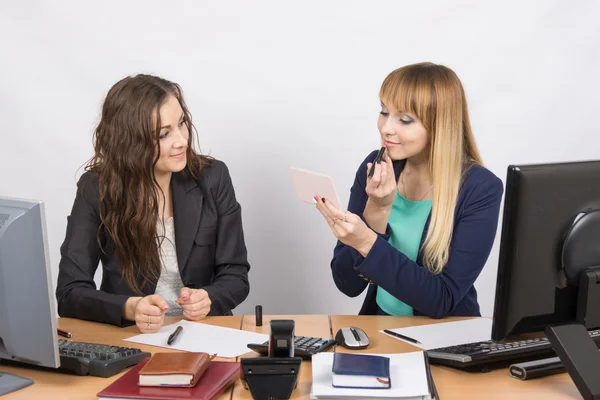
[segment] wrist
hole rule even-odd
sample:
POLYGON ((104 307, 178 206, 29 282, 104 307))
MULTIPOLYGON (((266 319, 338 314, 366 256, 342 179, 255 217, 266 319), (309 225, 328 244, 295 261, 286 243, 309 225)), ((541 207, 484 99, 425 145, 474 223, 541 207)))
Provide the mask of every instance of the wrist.
POLYGON ((386 232, 388 220, 391 213, 391 206, 383 207, 379 206, 367 199, 367 203, 363 212, 364 219, 367 223, 371 229, 382 234, 386 232))
POLYGON ((392 203, 388 204, 387 204, 381 199, 376 199, 369 197, 367 201, 365 208, 365 212, 367 210, 372 213, 384 214, 390 212, 392 203))
POLYGON ((123 319, 131 321, 135 321, 135 312, 138 302, 143 298, 141 297, 131 297, 126 300, 126 301, 123 308, 123 319))
POLYGON ((366 257, 375 243, 377 239, 377 235, 373 230, 369 229, 367 234, 365 238, 362 240, 360 245, 356 247, 356 249, 362 256, 362 257, 366 258, 366 257))

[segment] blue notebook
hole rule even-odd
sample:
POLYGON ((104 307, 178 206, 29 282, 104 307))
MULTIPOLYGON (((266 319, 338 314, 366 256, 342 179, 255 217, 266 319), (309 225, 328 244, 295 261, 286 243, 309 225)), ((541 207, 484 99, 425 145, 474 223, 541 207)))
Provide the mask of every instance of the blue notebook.
POLYGON ((332 386, 338 388, 354 388, 377 389, 389 389, 391 386, 390 373, 390 361, 389 357, 371 355, 339 353, 335 352, 332 368, 332 386))

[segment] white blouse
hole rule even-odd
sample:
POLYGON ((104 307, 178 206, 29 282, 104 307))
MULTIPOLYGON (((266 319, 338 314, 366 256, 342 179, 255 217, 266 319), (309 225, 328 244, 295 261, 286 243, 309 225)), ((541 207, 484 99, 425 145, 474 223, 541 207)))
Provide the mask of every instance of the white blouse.
POLYGON ((164 221, 164 231, 160 219, 157 224, 157 229, 158 235, 162 240, 160 247, 161 273, 157 283, 155 293, 161 296, 169 304, 169 309, 165 315, 182 315, 183 311, 181 307, 176 301, 179 296, 180 290, 184 287, 179 270, 175 245, 174 222, 172 217, 164 221))

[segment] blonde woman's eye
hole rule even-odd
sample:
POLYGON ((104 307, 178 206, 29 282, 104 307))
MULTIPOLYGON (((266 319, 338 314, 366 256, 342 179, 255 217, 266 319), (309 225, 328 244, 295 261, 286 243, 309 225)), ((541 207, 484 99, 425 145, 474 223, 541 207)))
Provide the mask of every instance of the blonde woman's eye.
POLYGON ((388 112, 380 111, 380 115, 385 116, 387 117, 389 114, 388 112))
POLYGON ((407 125, 411 124, 414 121, 411 119, 405 119, 401 118, 400 121, 402 124, 407 125))

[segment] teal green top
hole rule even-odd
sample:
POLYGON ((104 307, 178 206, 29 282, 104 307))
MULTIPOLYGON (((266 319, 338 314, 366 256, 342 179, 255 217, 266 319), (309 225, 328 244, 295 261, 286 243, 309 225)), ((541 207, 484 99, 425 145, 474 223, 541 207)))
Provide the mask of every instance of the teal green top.
MULTIPOLYGON (((394 247, 400 251, 413 261, 416 261, 419 251, 424 228, 430 213, 432 204, 432 199, 421 201, 411 201, 405 198, 397 192, 392 208, 388 223, 391 229, 391 235, 388 241, 394 247)), ((390 315, 399 316, 413 316, 413 311, 412 307, 401 301, 379 286, 377 290, 376 300, 379 307, 385 312, 390 315)))

